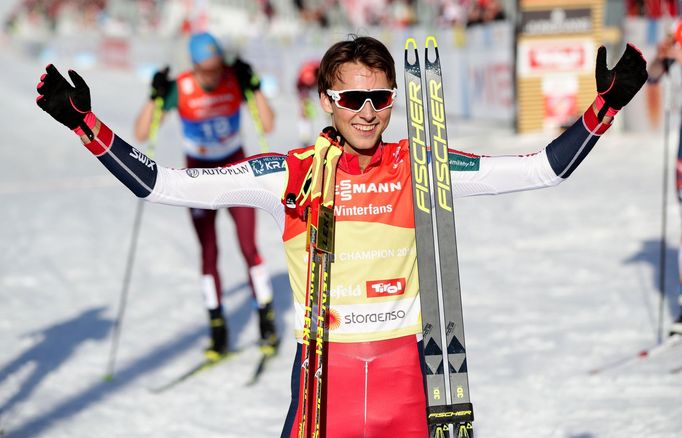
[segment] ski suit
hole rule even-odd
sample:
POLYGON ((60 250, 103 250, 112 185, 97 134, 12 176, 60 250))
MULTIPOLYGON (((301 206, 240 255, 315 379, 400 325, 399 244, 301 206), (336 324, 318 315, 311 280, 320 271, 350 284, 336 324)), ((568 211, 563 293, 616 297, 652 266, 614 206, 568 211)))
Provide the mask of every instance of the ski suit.
MULTIPOLYGON (((186 157, 187 168, 206 168, 223 167, 240 161, 245 158, 240 133, 240 107, 245 97, 234 69, 226 65, 222 80, 216 88, 210 91, 204 90, 199 84, 191 71, 182 72, 172 83, 168 97, 164 100, 164 111, 177 109, 181 122, 183 137, 183 147, 186 157)), ((190 208, 191 219, 201 247, 202 288, 206 305, 209 311, 221 307, 221 280, 218 269, 218 249, 215 223, 217 211, 209 209, 190 208)), ((256 224, 255 209, 232 205, 227 209, 234 222, 240 249, 249 270, 249 280, 253 294, 259 304, 265 304, 271 300, 272 293, 268 275, 256 245, 256 224)))
MULTIPOLYGON (((329 438, 392 436, 412 438, 427 436, 426 411, 421 355, 420 312, 408 143, 403 140, 396 143, 381 143, 366 169, 362 172, 354 155, 343 152, 337 169, 334 213, 337 219, 335 257, 331 270, 330 309, 325 436, 329 438)), ((288 181, 296 170, 292 168, 292 155, 262 154, 226 167, 214 169, 173 169, 160 167, 114 134, 104 125, 94 141, 86 145, 108 169, 138 196, 155 203, 213 209, 237 205, 261 208, 273 217, 283 240, 289 269, 289 278, 294 296, 295 330, 299 344, 292 371, 292 401, 281 436, 296 437, 300 415, 298 378, 304 312, 306 271, 305 222, 282 203, 288 181)), ((481 156, 449 150, 453 197, 505 193, 554 186, 565 180, 583 160, 609 125, 599 123, 591 107, 579 120, 543 149, 533 154, 508 156, 481 156)))

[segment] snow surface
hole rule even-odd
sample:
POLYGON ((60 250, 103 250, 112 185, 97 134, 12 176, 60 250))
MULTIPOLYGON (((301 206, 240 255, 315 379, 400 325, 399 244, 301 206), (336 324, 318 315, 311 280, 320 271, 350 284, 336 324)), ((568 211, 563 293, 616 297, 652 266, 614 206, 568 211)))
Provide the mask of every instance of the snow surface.
MULTIPOLYGON (((291 301, 281 243, 269 216, 259 215, 258 240, 273 276, 278 323, 284 336, 281 351, 255 387, 246 385, 257 362, 257 329, 243 262, 236 251, 232 225, 225 214, 219 216, 224 293, 234 347, 245 349, 238 357, 159 395, 150 391, 198 362, 207 343, 206 317, 199 288, 197 247, 186 209, 146 205, 114 381, 104 379, 137 199, 113 179, 67 130, 47 117, 35 104, 35 86, 44 66, 0 46, 0 123, 5 139, 0 150, 0 406, 0 435, 15 437, 278 437, 288 405, 290 367, 294 350, 291 301)), ((682 433, 682 376, 668 371, 682 365, 682 346, 656 358, 591 376, 590 369, 630 355, 657 340, 660 298, 657 290, 662 209, 662 134, 625 134, 612 130, 566 184, 548 190, 460 200, 456 206, 471 396, 475 408, 477 437, 595 438, 628 436, 679 437, 682 433)), ((95 112, 123 137, 130 139, 133 120, 147 93, 147 84, 130 72, 89 70, 81 72, 91 86, 95 112)), ((502 127, 450 121, 451 144, 475 153, 508 154, 536 151, 552 139, 549 134, 519 136, 502 127)), ((668 210, 667 282, 670 295, 662 312, 666 325, 676 313, 675 244, 679 237, 679 216, 670 178, 668 210)), ((276 130, 269 140, 275 152, 298 146, 293 95, 281 95, 274 102, 278 117, 276 130)), ((181 166, 176 117, 171 117, 161 132, 156 160, 165 165, 181 166)), ((388 139, 405 135, 404 112, 397 106, 388 139)), ((259 152, 253 129, 246 116, 247 143, 259 152)))

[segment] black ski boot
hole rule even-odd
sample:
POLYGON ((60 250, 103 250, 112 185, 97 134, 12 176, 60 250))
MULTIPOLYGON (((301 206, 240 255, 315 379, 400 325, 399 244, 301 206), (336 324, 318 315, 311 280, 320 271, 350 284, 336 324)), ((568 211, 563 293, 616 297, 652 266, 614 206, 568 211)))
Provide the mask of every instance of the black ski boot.
POLYGON ((218 308, 209 311, 210 327, 211 343, 209 348, 205 350, 205 355, 208 360, 213 361, 219 360, 226 355, 228 348, 228 342, 229 338, 227 325, 224 317, 222 313, 222 308, 218 308))
POLYGON ((279 336, 278 338, 275 322, 275 314, 272 305, 272 301, 258 309, 260 334, 261 338, 260 343, 260 347, 263 354, 268 355, 275 355, 280 342, 279 336))

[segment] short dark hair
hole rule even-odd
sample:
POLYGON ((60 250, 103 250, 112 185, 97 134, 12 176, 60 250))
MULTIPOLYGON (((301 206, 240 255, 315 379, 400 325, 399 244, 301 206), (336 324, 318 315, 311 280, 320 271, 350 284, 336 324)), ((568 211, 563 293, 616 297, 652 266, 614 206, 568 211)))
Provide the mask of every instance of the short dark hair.
POLYGON ((377 39, 366 36, 349 35, 349 40, 337 42, 327 50, 321 61, 318 76, 318 93, 324 93, 328 89, 332 87, 332 83, 339 77, 339 69, 342 64, 357 62, 362 64, 372 69, 382 70, 385 73, 391 88, 397 88, 394 59, 385 45, 377 39))

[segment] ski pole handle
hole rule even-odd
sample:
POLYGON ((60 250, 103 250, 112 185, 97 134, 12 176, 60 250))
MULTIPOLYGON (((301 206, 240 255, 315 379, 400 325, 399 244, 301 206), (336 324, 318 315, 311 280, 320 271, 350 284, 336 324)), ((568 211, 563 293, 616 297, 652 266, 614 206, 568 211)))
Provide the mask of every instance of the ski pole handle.
POLYGON ((164 99, 163 97, 156 97, 154 100, 154 107, 151 120, 149 133, 148 140, 145 153, 150 159, 153 159, 155 154, 155 148, 162 117, 163 113, 164 99))

